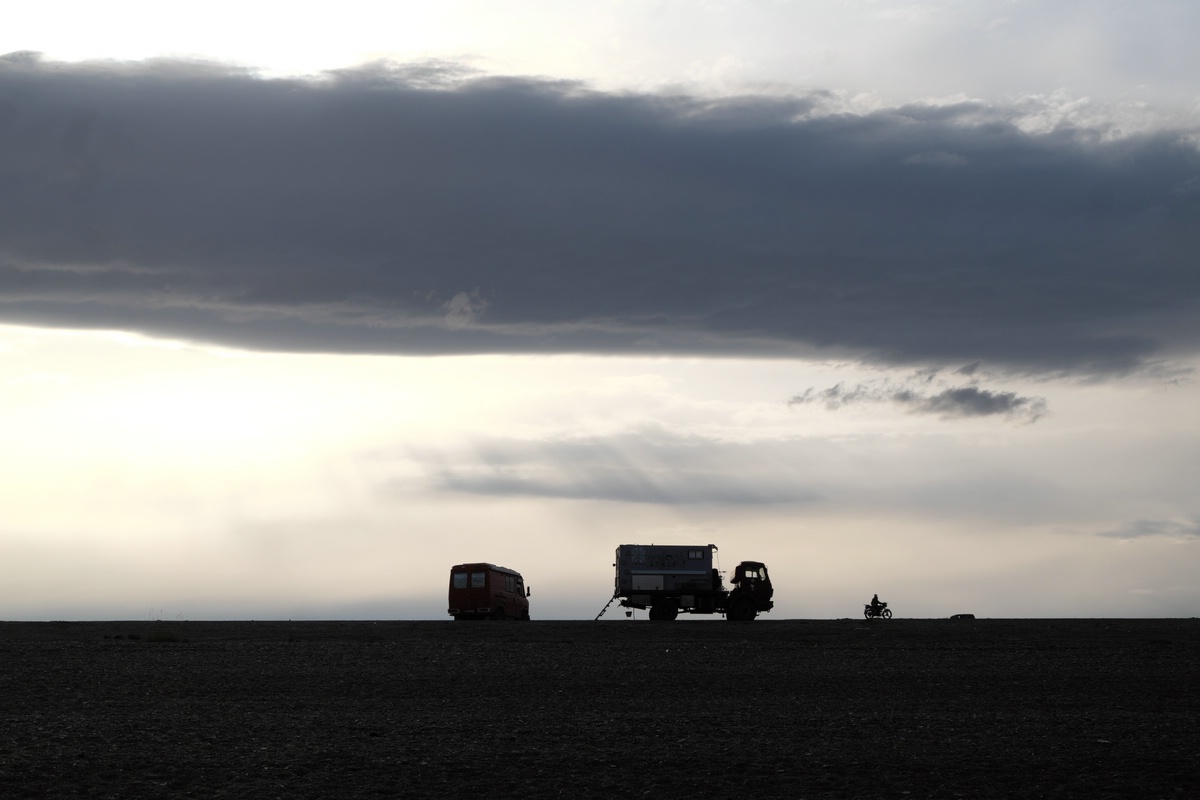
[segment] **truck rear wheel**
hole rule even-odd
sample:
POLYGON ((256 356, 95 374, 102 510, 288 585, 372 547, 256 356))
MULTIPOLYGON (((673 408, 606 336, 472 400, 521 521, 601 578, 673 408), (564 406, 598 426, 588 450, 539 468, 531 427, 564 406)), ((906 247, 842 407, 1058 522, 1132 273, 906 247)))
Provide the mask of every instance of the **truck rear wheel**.
POLYGON ((656 621, 672 621, 676 619, 678 613, 678 609, 675 603, 670 600, 660 600, 651 607, 649 614, 650 619, 656 621))

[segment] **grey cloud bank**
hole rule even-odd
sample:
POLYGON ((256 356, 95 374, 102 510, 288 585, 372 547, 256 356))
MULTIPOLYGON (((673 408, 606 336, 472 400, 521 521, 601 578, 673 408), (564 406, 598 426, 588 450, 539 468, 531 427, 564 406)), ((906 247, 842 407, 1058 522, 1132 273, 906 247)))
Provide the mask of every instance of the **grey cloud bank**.
MULTIPOLYGON (((857 115, 832 113, 828 96, 714 99, 591 92, 576 84, 524 79, 469 78, 452 65, 364 69, 311 80, 268 79, 213 65, 168 62, 62 65, 15 53, 0 60, 0 321, 74 327, 109 327, 272 350, 382 353, 613 352, 802 355, 817 352, 897 364, 974 362, 1032 372, 1121 373, 1173 355, 1194 355, 1200 342, 1200 162, 1194 130, 1119 137, 1114 132, 1061 125, 1034 133, 1023 128, 1014 110, 971 101, 949 106, 913 105, 857 115)), ((923 399, 933 413, 999 413, 1031 400, 970 389, 923 399)))
MULTIPOLYGON (((1132 449, 1110 433, 1095 432, 1093 441, 1064 448, 1055 436, 1013 447, 1011 439, 990 442, 976 439, 967 447, 951 432, 928 435, 864 434, 848 437, 793 437, 769 441, 735 442, 678 433, 649 426, 615 435, 532 440, 509 437, 482 438, 463 450, 396 452, 396 458, 417 461, 435 489, 467 496, 520 496, 544 499, 613 501, 705 510, 791 508, 802 514, 866 514, 888 519, 953 520, 966 527, 1004 525, 1010 527, 1055 526, 1113 536, 1195 535, 1196 523, 1190 508, 1188 478, 1176 472, 1173 464, 1191 459, 1196 438, 1190 431, 1175 434, 1184 444, 1173 453, 1165 441, 1147 441, 1132 449), (1118 448, 1141 464, 1154 457, 1163 461, 1132 476, 1120 469, 1092 474, 1077 467, 1082 461, 1103 462, 1118 448), (1173 508, 1181 505, 1192 519, 1189 524, 1130 522, 1145 507, 1173 508)), ((412 488, 400 481, 387 490, 399 494, 412 488)))
POLYGON ((1164 537, 1179 540, 1200 540, 1200 518, 1195 518, 1188 520, 1136 520, 1119 529, 1101 534, 1111 538, 1132 539, 1150 537, 1164 537))

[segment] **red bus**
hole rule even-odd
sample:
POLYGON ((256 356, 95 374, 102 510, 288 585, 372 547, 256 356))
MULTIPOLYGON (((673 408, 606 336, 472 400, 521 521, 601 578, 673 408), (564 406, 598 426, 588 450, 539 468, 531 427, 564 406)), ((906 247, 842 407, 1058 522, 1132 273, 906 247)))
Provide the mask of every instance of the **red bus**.
POLYGON ((448 612, 455 620, 476 619, 506 619, 529 620, 529 590, 524 584, 522 576, 516 571, 488 563, 467 563, 453 566, 450 575, 448 601, 448 612))

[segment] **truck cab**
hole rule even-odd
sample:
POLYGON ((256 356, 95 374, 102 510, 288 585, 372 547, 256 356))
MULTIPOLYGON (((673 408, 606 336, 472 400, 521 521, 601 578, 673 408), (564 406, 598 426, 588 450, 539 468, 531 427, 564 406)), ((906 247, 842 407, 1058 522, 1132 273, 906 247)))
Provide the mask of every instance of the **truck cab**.
POLYGON ((458 564, 451 568, 448 595, 448 614, 456 620, 485 619, 506 619, 529 620, 529 591, 520 573, 505 567, 483 562, 458 564))
POLYGON ((773 606, 773 589, 765 563, 753 561, 743 561, 737 567, 731 581, 734 587, 730 594, 727 613, 729 619, 746 621, 751 620, 761 611, 769 611, 773 606))

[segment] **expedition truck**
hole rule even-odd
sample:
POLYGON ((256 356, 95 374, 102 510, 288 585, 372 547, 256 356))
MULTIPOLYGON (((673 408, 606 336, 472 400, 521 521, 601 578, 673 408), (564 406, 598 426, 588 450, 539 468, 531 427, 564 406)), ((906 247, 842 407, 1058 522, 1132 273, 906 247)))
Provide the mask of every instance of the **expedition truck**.
POLYGON ((614 597, 618 597, 623 608, 650 609, 650 620, 674 620, 680 612, 699 614, 723 613, 729 621, 751 621, 761 612, 769 611, 773 606, 773 589, 765 566, 762 562, 744 561, 737 566, 730 590, 724 586, 719 571, 713 566, 716 545, 618 545, 614 565, 616 569, 614 597))
POLYGON ((487 563, 466 563, 453 566, 450 573, 448 600, 448 613, 456 620, 479 619, 508 619, 529 620, 529 590, 524 584, 522 576, 517 571, 487 563))

